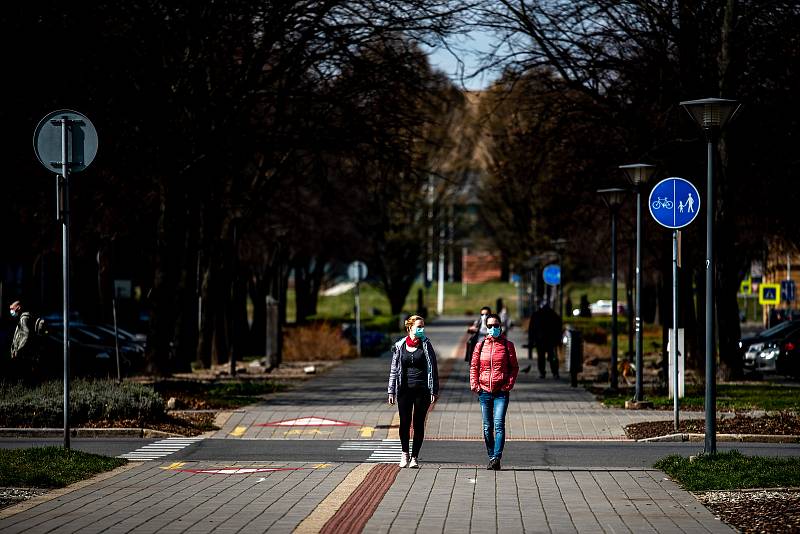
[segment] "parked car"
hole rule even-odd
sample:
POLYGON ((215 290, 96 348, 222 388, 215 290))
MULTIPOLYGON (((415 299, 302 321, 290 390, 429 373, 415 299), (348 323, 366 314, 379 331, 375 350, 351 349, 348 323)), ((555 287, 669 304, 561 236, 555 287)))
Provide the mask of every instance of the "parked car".
POLYGON ((781 375, 790 376, 800 380, 800 328, 789 334, 778 343, 772 344, 765 348, 763 352, 773 352, 776 363, 776 372, 781 375))
MULTIPOLYGON (((737 344, 742 354, 744 369, 751 372, 768 373, 779 372, 778 361, 782 351, 786 353, 795 351, 796 347, 793 346, 791 351, 785 351, 786 345, 800 333, 800 320, 787 321, 765 330, 754 336, 742 338, 737 344)), ((787 367, 789 361, 787 356, 783 365, 787 367)))
MULTIPOLYGON (((612 316, 612 300, 606 300, 602 299, 588 305, 592 315, 593 316, 612 316)), ((623 315, 625 312, 625 305, 619 301, 617 304, 617 311, 618 315, 623 315)), ((572 311, 572 315, 576 317, 580 315, 580 310, 577 308, 572 311)))
MULTIPOLYGON (((73 376, 116 376, 116 346, 113 327, 76 322, 70 325, 70 366, 73 376)), ((121 373, 125 375, 140 369, 144 362, 145 344, 139 341, 140 337, 127 331, 118 330, 121 373)), ((43 363, 47 366, 47 373, 58 377, 56 370, 60 368, 63 356, 63 329, 60 323, 48 323, 48 334, 43 341, 42 350, 43 363)))

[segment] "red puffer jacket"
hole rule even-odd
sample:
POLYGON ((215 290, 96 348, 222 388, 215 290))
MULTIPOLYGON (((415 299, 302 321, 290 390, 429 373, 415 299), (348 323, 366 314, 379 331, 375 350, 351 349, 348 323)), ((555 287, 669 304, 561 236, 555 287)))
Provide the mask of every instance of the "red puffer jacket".
POLYGON ((498 338, 487 336, 483 340, 477 343, 473 353, 470 365, 470 389, 475 392, 482 390, 490 392, 509 391, 513 388, 519 369, 514 344, 504 337, 498 338))

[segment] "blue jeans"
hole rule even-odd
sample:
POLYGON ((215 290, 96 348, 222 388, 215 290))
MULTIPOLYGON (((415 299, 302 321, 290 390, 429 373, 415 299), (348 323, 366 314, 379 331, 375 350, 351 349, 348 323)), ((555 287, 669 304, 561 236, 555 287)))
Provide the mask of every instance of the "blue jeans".
POLYGON ((502 392, 492 393, 481 390, 478 396, 481 407, 483 423, 483 433, 488 455, 490 459, 501 459, 505 440, 505 420, 509 399, 509 392, 502 392))

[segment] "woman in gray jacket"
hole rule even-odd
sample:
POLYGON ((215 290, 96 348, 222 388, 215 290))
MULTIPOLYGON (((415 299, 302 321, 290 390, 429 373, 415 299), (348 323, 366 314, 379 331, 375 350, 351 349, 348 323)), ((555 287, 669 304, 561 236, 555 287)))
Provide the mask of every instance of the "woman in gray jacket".
POLYGON ((407 336, 396 343, 392 349, 392 357, 388 387, 388 401, 391 406, 397 403, 400 419, 399 434, 403 453, 402 451, 399 467, 419 468, 418 455, 423 442, 427 412, 438 396, 438 371, 436 355, 430 340, 425 336, 423 318, 417 315, 413 315, 405 321, 407 336), (412 422, 414 430, 413 444, 409 452, 410 431, 412 422))

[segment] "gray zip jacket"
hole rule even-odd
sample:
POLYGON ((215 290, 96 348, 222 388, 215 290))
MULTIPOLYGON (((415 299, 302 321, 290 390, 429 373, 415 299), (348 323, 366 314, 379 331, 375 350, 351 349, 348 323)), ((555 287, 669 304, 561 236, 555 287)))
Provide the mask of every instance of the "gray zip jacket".
MULTIPOLYGON (((402 386, 401 382, 405 374, 402 368, 402 347, 405 342, 405 336, 393 345, 392 350, 392 357, 388 385, 388 394, 395 396, 402 386)), ((426 357, 427 365, 427 376, 428 388, 432 395, 438 395, 439 385, 437 359, 434 348, 427 337, 421 344, 426 357)))

